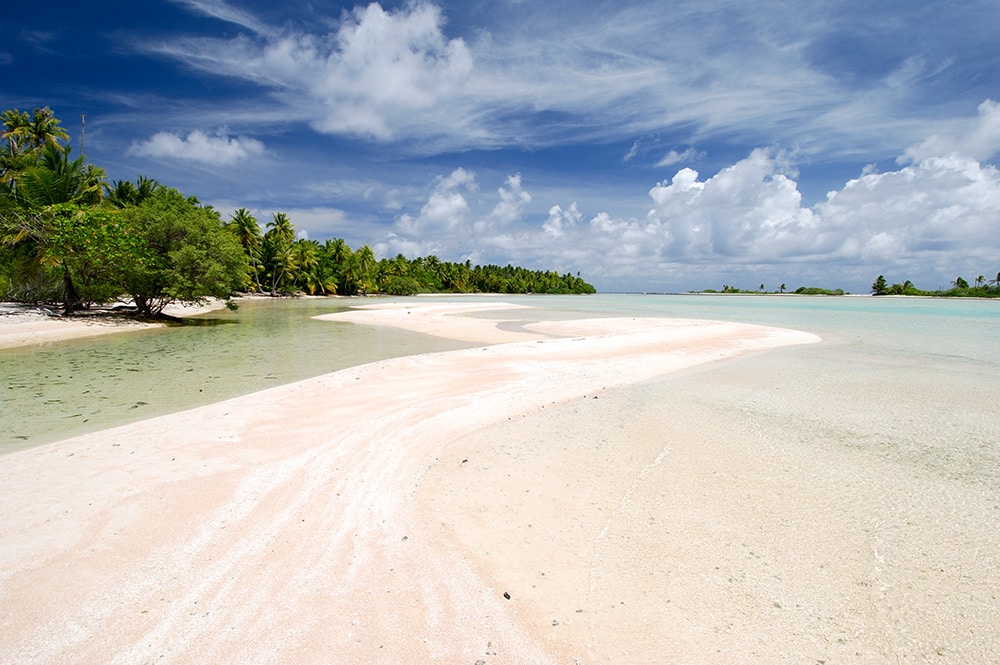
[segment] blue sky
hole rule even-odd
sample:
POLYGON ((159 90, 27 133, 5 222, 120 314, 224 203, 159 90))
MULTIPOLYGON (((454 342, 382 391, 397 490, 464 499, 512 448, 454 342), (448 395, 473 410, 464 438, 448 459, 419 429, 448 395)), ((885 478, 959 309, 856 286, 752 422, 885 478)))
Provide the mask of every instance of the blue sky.
POLYGON ((340 236, 354 247, 369 243, 380 257, 401 254, 579 272, 601 290, 678 291, 734 285, 743 288, 815 285, 865 292, 878 274, 932 289, 1000 271, 1000 87, 1000 2, 872 2, 548 0, 350 3, 314 1, 149 0, 128 5, 102 0, 81 3, 58 0, 41 12, 24 2, 5 9, 0 58, 0 107, 50 106, 70 132, 78 155, 81 113, 86 114, 84 153, 114 180, 149 176, 214 206, 224 217, 245 206, 263 223, 285 211, 302 234, 317 240, 340 236))

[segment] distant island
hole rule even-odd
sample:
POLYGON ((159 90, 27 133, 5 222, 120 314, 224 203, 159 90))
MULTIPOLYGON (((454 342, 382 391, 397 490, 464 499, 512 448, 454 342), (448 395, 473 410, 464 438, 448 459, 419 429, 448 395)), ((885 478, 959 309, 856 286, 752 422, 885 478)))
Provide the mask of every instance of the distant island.
POLYGON ((786 284, 781 284, 777 290, 766 290, 764 283, 757 289, 742 289, 732 285, 724 284, 722 290, 707 289, 695 292, 710 294, 714 293, 737 294, 748 294, 767 295, 786 294, 811 295, 845 295, 845 291, 841 289, 829 289, 818 287, 811 287, 801 286, 792 291, 787 290, 786 284))
MULTIPOLYGON (((873 283, 871 289, 871 295, 876 296, 899 295, 933 297, 966 297, 995 298, 1000 297, 1000 272, 995 279, 989 280, 983 275, 979 275, 972 284, 959 275, 951 284, 951 288, 943 290, 923 290, 918 288, 909 280, 899 283, 889 284, 883 275, 879 275, 873 283)), ((764 283, 757 289, 743 289, 724 283, 722 290, 706 289, 692 293, 756 294, 761 295, 789 294, 808 295, 827 295, 836 296, 850 294, 841 289, 802 286, 792 291, 787 290, 786 285, 782 283, 777 290, 766 290, 764 283)))

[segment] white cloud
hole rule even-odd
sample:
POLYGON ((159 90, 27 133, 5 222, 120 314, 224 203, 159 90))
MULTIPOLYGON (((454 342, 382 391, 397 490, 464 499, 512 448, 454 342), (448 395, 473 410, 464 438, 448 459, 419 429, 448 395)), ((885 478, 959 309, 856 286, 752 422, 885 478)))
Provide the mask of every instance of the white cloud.
POLYGON ((672 166, 685 161, 694 161, 705 157, 704 153, 697 151, 692 148, 688 148, 679 154, 675 149, 671 150, 658 161, 655 165, 657 167, 663 167, 672 166))
POLYGON ((582 215, 578 209, 576 202, 573 202, 566 210, 558 205, 550 207, 548 218, 542 226, 542 232, 546 235, 554 239, 560 238, 573 231, 582 219, 582 215))
POLYGON ((476 192, 475 174, 460 167, 447 176, 438 179, 428 199, 416 217, 404 212, 397 220, 396 227, 400 233, 411 235, 440 233, 444 232, 453 233, 465 226, 469 209, 469 205, 463 193, 476 192))
POLYGON ((623 162, 628 162, 638 155, 640 146, 640 141, 636 140, 628 151, 623 158, 623 162))
POLYGON ((507 177, 504 185, 497 190, 500 200, 494 207, 489 216, 488 223, 477 227, 477 231, 483 232, 509 226, 521 220, 525 206, 531 203, 532 198, 530 194, 522 188, 521 174, 515 174, 507 177))
POLYGON ((790 256, 809 254, 821 249, 816 218, 810 210, 801 207, 801 196, 794 181, 781 172, 780 160, 764 150, 755 150, 749 157, 721 171, 704 182, 698 180, 698 172, 687 168, 680 170, 671 183, 661 183, 648 192, 655 204, 648 217, 661 225, 667 241, 666 249, 671 255, 689 257, 720 256, 743 262, 778 261, 790 256))
MULTIPOLYGON (((831 28, 842 30, 842 14, 821 4, 797 9, 794 21, 772 0, 750 3, 726 3, 712 10, 710 20, 699 3, 677 2, 652 12, 648 3, 625 3, 603 12, 557 12, 547 3, 527 3, 510 12, 472 13, 460 4, 447 5, 464 37, 448 35, 444 10, 432 1, 408 2, 393 10, 374 2, 342 14, 334 32, 319 33, 335 20, 319 16, 309 29, 292 23, 276 27, 221 0, 173 0, 193 10, 249 29, 253 34, 217 39, 170 39, 142 47, 214 74, 237 77, 268 91, 261 103, 280 108, 286 120, 308 123, 319 132, 380 140, 411 139, 424 151, 519 145, 553 145, 570 136, 574 141, 679 132, 678 140, 689 142, 722 135, 756 145, 798 145, 805 154, 894 151, 940 120, 940 102, 915 105, 913 94, 949 65, 946 60, 908 55, 860 89, 836 74, 840 58, 852 61, 850 53, 819 59, 811 57, 811 47, 830 38, 831 28)), ((670 166, 695 157, 686 150, 665 154, 659 166, 670 166)), ((637 157, 638 142, 623 156, 626 162, 637 157)))
POLYGON ((996 167, 982 164, 972 158, 951 155, 943 157, 928 157, 917 163, 892 172, 865 175, 850 181, 840 190, 829 195, 826 201, 816 205, 815 210, 842 240, 841 245, 829 258, 853 259, 873 265, 884 265, 913 273, 931 270, 942 276, 962 269, 966 265, 979 265, 981 270, 994 263, 1000 248, 1000 241, 992 231, 1000 214, 1000 174, 996 167))
POLYGON ((982 161, 989 159, 1000 152, 1000 104, 992 100, 987 100, 978 106, 978 116, 970 120, 963 119, 953 122, 946 132, 933 135, 906 150, 899 163, 919 162, 930 157, 936 157, 952 155, 963 155, 982 161))
POLYGON ((169 132, 158 132, 145 141, 133 142, 128 150, 129 154, 146 157, 175 159, 212 165, 230 166, 264 154, 264 144, 255 139, 243 137, 229 137, 224 131, 213 135, 197 130, 191 132, 185 137, 169 132))
POLYGON ((520 179, 511 175, 497 191, 501 202, 489 207, 460 195, 471 182, 469 172, 457 171, 439 180, 413 225, 397 224, 397 235, 385 248, 428 249, 450 260, 473 251, 478 261, 519 264, 582 273, 605 288, 719 288, 724 282, 754 289, 762 282, 772 289, 787 281, 789 288, 805 285, 838 286, 863 293, 879 272, 894 280, 910 279, 930 289, 949 282, 956 274, 988 272, 1000 253, 1000 239, 994 231, 1000 212, 1000 170, 967 157, 932 157, 894 171, 875 173, 868 169, 813 207, 805 206, 786 154, 762 149, 704 179, 693 169, 683 167, 670 179, 648 190, 653 206, 644 219, 602 211, 590 214, 588 223, 576 202, 568 206, 552 205, 540 219, 521 209, 501 231, 489 220, 516 200, 526 205, 529 200, 514 195, 523 187, 520 179))
MULTIPOLYGON (((191 39, 146 46, 150 50, 183 60, 192 67, 239 78, 270 87, 286 98, 285 105, 300 119, 305 119, 319 132, 369 137, 384 141, 403 136, 431 137, 462 130, 463 114, 460 110, 473 65, 471 55, 463 39, 447 39, 443 33, 444 17, 437 5, 424 2, 408 4, 396 12, 385 10, 376 2, 344 14, 336 33, 321 35, 257 28, 259 39, 240 36, 229 40, 191 39)), ((192 2, 203 12, 220 12, 225 2, 192 2)), ((248 23, 249 19, 231 19, 248 23)))
POLYGON ((231 6, 223 0, 171 0, 177 4, 185 5, 197 12, 259 32, 269 32, 267 26, 248 13, 237 9, 231 6))

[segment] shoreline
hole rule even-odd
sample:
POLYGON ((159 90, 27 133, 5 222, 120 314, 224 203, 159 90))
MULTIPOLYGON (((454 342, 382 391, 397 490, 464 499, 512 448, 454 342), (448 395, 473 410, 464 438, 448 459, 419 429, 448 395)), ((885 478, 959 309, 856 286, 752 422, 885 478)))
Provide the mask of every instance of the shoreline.
MULTIPOLYGON (((426 308, 379 306, 321 317, 400 326, 492 344, 472 349, 383 360, 216 404, 5 455, 0 472, 0 546, 5 644, 0 646, 0 662, 41 662, 70 657, 80 662, 146 661, 162 656, 174 662, 229 661, 250 658, 259 662, 319 661, 368 662, 566 662, 588 648, 579 644, 554 645, 536 635, 536 618, 520 615, 530 607, 504 598, 502 584, 461 541, 435 537, 439 526, 425 510, 435 499, 433 474, 467 463, 448 457, 448 450, 474 434, 553 405, 597 399, 620 387, 775 348, 820 341, 805 333, 732 323, 662 319, 596 319, 528 323, 511 331, 486 318, 461 317, 460 312, 497 305, 468 303, 426 308)), ((487 487, 503 485, 506 476, 498 472, 487 487)), ((559 557, 558 544, 546 550, 559 557)))
MULTIPOLYGON (((84 315, 62 316, 45 307, 0 303, 0 349, 36 346, 52 343, 163 327, 166 323, 146 322, 128 319, 106 308, 84 315)), ((220 310, 226 308, 223 302, 214 300, 204 305, 175 304, 167 307, 163 313, 178 318, 183 318, 220 310)))

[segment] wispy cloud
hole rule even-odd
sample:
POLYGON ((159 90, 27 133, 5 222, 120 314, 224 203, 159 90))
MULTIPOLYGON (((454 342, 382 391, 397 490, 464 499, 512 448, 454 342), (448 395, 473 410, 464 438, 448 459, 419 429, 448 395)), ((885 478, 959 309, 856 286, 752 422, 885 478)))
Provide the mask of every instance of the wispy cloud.
POLYGON ((169 0, 176 4, 187 7, 195 12, 246 28, 258 34, 271 33, 271 28, 246 11, 241 10, 222 0, 169 0))
MULTIPOLYGON (((916 140, 922 127, 940 118, 913 103, 912 92, 947 65, 947 58, 932 55, 904 57, 859 89, 828 65, 835 52, 820 61, 813 46, 841 21, 839 12, 822 6, 799 7, 794 20, 773 0, 750 4, 678 2, 665 9, 637 1, 602 12, 553 13, 542 4, 525 3, 504 8, 503 20, 460 35, 450 34, 444 9, 431 2, 406 4, 392 11, 375 2, 340 15, 333 32, 306 32, 290 25, 274 28, 220 0, 174 0, 193 10, 246 27, 254 33, 226 39, 168 39, 143 47, 212 74, 239 78, 270 91, 262 102, 284 106, 289 120, 308 122, 316 131, 328 134, 416 142, 424 152, 527 145, 537 147, 569 141, 607 140, 670 130, 689 145, 720 137, 765 145, 795 145, 804 153, 829 157, 861 150, 890 152, 916 140), (912 115, 911 127, 899 120, 912 115)), ((626 163, 636 156, 637 144, 625 156, 626 163)))
POLYGON ((657 167, 666 167, 675 165, 679 163, 695 161, 704 158, 705 154, 692 148, 687 148, 682 152, 678 152, 673 148, 659 160, 655 165, 657 167))

